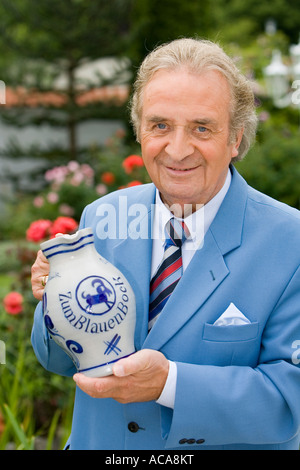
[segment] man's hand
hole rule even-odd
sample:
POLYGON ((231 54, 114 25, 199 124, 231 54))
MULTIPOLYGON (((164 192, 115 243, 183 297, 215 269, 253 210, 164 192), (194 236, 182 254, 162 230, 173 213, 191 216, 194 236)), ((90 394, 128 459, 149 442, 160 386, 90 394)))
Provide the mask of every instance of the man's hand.
POLYGON ((169 363, 163 354, 154 350, 146 349, 137 352, 127 358, 121 359, 113 365, 113 375, 99 378, 93 378, 87 377, 80 373, 75 374, 73 378, 77 385, 86 393, 94 398, 112 398, 121 403, 142 402, 146 401, 157 400, 161 394, 168 376, 169 363))
POLYGON ((46 279, 49 273, 49 263, 44 255, 41 250, 39 250, 37 256, 36 260, 32 266, 31 271, 31 277, 32 291, 35 298, 39 300, 42 300, 45 284, 46 279))
MULTIPOLYGON (((42 300, 43 296, 44 289, 46 284, 49 272, 49 262, 40 249, 37 254, 36 260, 32 266, 31 271, 31 278, 32 290, 34 297, 38 300, 42 300)), ((64 235, 61 233, 57 233, 54 238, 64 235)))

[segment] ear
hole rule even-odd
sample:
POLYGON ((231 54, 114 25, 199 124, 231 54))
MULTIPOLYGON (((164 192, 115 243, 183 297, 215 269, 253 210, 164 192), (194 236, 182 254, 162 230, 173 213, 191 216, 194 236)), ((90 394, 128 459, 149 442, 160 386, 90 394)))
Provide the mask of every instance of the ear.
POLYGON ((235 140, 232 145, 232 158, 234 158, 238 156, 239 151, 239 147, 241 143, 244 132, 244 126, 237 134, 235 140))

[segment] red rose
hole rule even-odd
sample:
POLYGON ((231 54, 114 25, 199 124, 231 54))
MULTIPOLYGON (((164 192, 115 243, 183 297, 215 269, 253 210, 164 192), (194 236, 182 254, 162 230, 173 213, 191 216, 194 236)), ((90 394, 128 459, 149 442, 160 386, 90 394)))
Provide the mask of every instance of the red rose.
POLYGON ((132 171, 136 168, 145 166, 144 165, 144 163, 142 157, 138 155, 130 155, 123 161, 122 165, 126 173, 128 174, 132 173, 132 171))
POLYGON ((4 304, 4 308, 8 314, 15 315, 21 313, 23 309, 23 296, 17 292, 11 292, 5 296, 4 301, 3 299, 4 304))
POLYGON ((59 217, 54 221, 50 230, 50 234, 52 238, 58 233, 66 234, 74 232, 78 227, 78 223, 73 219, 74 218, 61 216, 62 217, 59 217))
POLYGON ((52 224, 51 220, 41 219, 31 223, 29 227, 26 232, 26 237, 28 241, 38 242, 48 237, 50 233, 50 228, 52 224))
POLYGON ((127 184, 127 187, 131 187, 139 185, 143 185, 142 184, 140 181, 136 180, 134 180, 127 184))
POLYGON ((114 184, 115 180, 115 175, 111 172, 107 171, 109 172, 104 172, 101 177, 102 182, 108 185, 114 184))

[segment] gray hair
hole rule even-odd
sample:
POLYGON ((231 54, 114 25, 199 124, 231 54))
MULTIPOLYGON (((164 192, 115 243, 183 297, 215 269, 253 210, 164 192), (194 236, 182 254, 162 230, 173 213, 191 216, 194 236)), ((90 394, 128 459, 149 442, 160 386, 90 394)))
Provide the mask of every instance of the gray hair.
POLYGON ((143 95, 143 91, 148 82, 151 80, 155 72, 162 69, 174 70, 183 67, 187 67, 190 72, 200 74, 208 70, 213 70, 221 72, 228 82, 231 94, 230 125, 230 141, 233 143, 240 129, 244 129, 242 140, 240 144, 238 156, 233 159, 233 161, 241 160, 247 153, 250 147, 255 140, 257 124, 257 118, 255 110, 255 101, 251 83, 238 69, 233 61, 224 51, 219 45, 207 40, 202 40, 185 38, 175 40, 167 44, 158 47, 147 56, 142 63, 139 69, 133 90, 133 95, 131 101, 131 120, 137 138, 139 138, 143 95))

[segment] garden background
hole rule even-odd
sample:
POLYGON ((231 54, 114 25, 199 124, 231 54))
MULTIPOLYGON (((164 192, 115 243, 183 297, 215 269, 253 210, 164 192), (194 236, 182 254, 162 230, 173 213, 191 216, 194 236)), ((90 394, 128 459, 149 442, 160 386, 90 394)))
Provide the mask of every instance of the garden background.
POLYGON ((253 81, 259 118, 257 142, 243 162, 237 164, 238 169, 252 186, 295 207, 300 208, 299 109, 291 106, 279 109, 274 106, 264 79, 263 69, 270 63, 273 49, 281 50, 285 64, 290 65, 289 46, 298 42, 300 30, 300 12, 298 0, 212 0, 183 2, 179 0, 70 0, 63 2, 59 0, 13 0, 0 0, 0 79, 5 85, 5 99, 0 100, 0 411, 0 449, 60 449, 68 436, 71 424, 74 390, 73 380, 48 373, 37 362, 30 343, 30 335, 36 302, 30 289, 30 270, 41 240, 61 231, 71 231, 77 226, 83 207, 92 200, 120 187, 144 183, 148 180, 129 122, 128 109, 131 87, 138 65, 146 54, 158 44, 183 36, 200 37, 218 41, 237 60, 240 67, 253 81), (27 129, 35 129, 35 134, 28 139, 27 129))

